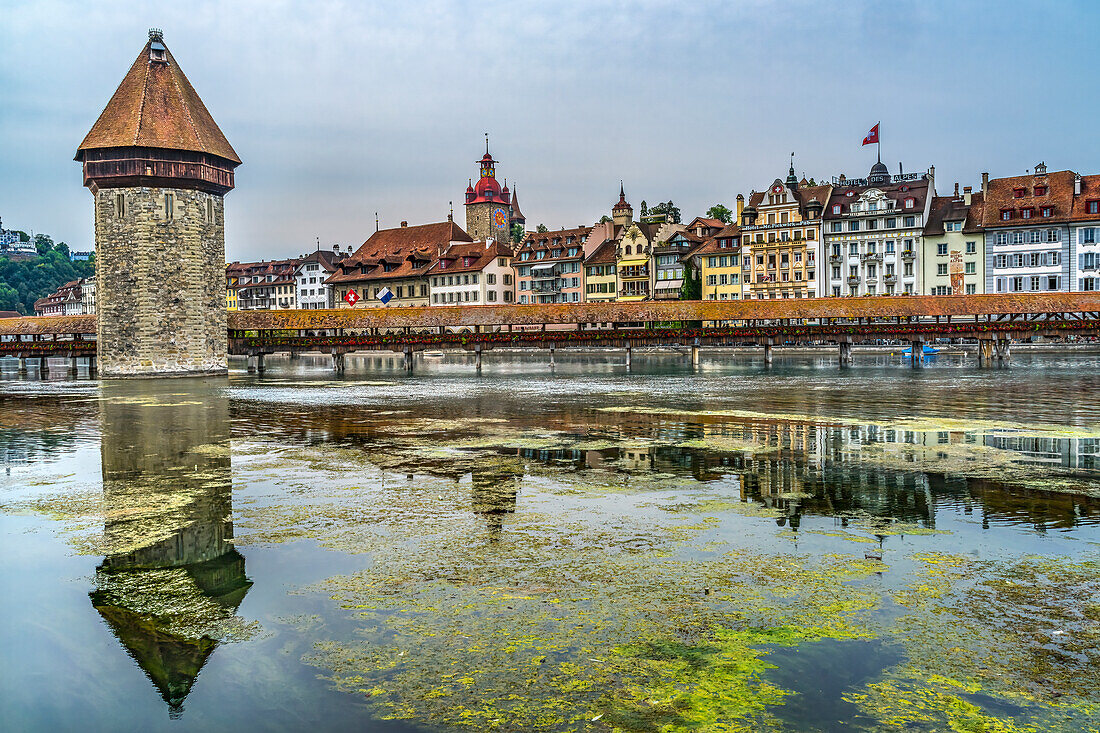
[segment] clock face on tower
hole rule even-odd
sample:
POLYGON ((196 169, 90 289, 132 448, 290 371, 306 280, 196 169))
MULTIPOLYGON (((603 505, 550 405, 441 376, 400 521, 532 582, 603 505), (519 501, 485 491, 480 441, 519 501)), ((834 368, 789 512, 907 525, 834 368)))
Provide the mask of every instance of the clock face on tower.
POLYGON ((504 228, 508 222, 508 216, 506 211, 502 208, 496 208, 493 213, 493 222, 497 228, 504 228))

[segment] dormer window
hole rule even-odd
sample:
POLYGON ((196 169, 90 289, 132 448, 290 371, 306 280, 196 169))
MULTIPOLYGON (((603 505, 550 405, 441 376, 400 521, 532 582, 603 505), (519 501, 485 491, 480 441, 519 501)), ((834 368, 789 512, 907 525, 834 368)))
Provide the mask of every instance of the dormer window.
POLYGON ((904 207, 908 209, 915 207, 915 199, 911 197, 905 199, 904 203, 904 207))
POLYGON ((1030 207, 1023 207, 1020 211, 1021 219, 1028 219, 1032 218, 1032 213, 1033 209, 1030 207))
POLYGON ((834 205, 832 209, 832 213, 837 215, 841 213, 841 205, 837 204, 835 205, 834 205))
POLYGON ((1090 214, 1095 214, 1100 213, 1100 200, 1090 200, 1086 202, 1086 212, 1090 214))
POLYGON ((1042 196, 1046 195, 1047 191, 1047 186, 1043 185, 1036 185, 1034 188, 1034 196, 1042 196))
POLYGON ((1044 206, 1046 207, 1042 207, 1041 212, 1042 217, 1046 218, 1051 217, 1053 212, 1053 208, 1049 206, 1044 206))
POLYGON ((1015 188, 1013 193, 1015 198, 1021 198, 1025 196, 1026 192, 1026 188, 1015 188))
POLYGON ((1003 221, 1012 220, 1012 209, 1001 209, 1001 220, 1003 221))

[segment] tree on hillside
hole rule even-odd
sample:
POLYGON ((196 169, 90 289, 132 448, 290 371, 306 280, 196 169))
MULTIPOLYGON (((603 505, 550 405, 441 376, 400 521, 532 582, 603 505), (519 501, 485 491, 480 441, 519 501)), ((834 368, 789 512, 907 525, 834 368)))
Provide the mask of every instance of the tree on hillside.
POLYGON ((728 225, 732 220, 733 213, 729 208, 724 205, 719 203, 714 205, 707 210, 706 214, 707 218, 717 219, 728 225))
POLYGON ((681 223, 681 213, 679 208, 674 205, 672 201, 664 203, 660 203, 649 210, 649 215, 668 215, 670 223, 681 223))
POLYGON ((39 256, 29 260, 12 260, 6 257, 0 257, 0 310, 15 310, 24 314, 32 314, 34 301, 53 292, 61 285, 67 282, 94 276, 95 260, 94 254, 88 261, 70 262, 68 246, 63 242, 56 243, 47 235, 35 235, 34 240, 39 256))

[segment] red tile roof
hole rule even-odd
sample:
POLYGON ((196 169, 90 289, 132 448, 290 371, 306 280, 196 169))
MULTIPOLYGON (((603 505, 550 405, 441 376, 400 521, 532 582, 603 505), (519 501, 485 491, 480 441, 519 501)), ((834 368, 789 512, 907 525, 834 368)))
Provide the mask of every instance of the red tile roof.
POLYGON ((513 251, 504 244, 495 242, 487 247, 485 242, 471 242, 451 245, 442 255, 433 260, 428 269, 428 274, 447 273, 445 274, 479 272, 493 263, 495 259, 502 257, 513 258, 513 251))
POLYGON ((337 271, 327 279, 326 283, 340 283, 399 279, 424 276, 430 264, 454 242, 470 242, 472 237, 452 221, 413 226, 407 226, 377 231, 350 256, 339 263, 337 271))
POLYGON ((1099 221, 1100 217, 1095 213, 1087 213, 1087 202, 1100 200, 1100 175, 1087 175, 1082 177, 1081 194, 1073 196, 1073 205, 1070 217, 1071 221, 1099 221))
POLYGON ((99 117, 78 148, 77 160, 85 150, 102 148, 135 147, 161 148, 206 153, 239 164, 240 160, 170 52, 166 50, 167 63, 150 59, 150 41, 145 46, 99 117))
POLYGON ((615 240, 607 240, 597 247, 595 251, 584 260, 584 265, 588 266, 592 265, 613 264, 617 262, 617 249, 615 240))
POLYGON ((537 252, 543 251, 547 252, 538 262, 547 262, 582 259, 583 255, 583 245, 593 227, 579 227, 575 228, 544 232, 529 232, 516 251, 517 258, 521 258, 524 252, 530 253, 530 261, 535 260, 537 252), (561 255, 555 258, 550 254, 556 249, 561 249, 561 255), (570 248, 577 248, 577 254, 571 256, 567 253, 570 248), (571 236, 572 242, 566 242, 571 236), (558 240, 557 244, 553 243, 558 240))
POLYGON ((1023 225, 1040 225, 1046 223, 1063 223, 1069 220, 1073 209, 1074 171, 1065 170, 1055 172, 991 179, 986 186, 983 227, 1017 227, 1023 225), (1022 219, 1019 212, 1024 208, 1033 208, 1032 219, 1022 219), (1041 217, 1041 210, 1049 206, 1053 209, 1051 217, 1041 217), (1035 195, 1035 186, 1046 186, 1047 190, 1044 195, 1035 195), (1012 219, 1001 220, 1003 210, 1012 210, 1012 219), (1018 189, 1022 191, 1022 197, 1015 196, 1018 189))
POLYGON ((964 221, 963 232, 975 232, 980 230, 982 225, 983 196, 980 192, 972 194, 972 202, 970 206, 966 206, 962 196, 934 197, 931 206, 927 223, 924 230, 924 234, 930 236, 945 234, 944 221, 964 221))

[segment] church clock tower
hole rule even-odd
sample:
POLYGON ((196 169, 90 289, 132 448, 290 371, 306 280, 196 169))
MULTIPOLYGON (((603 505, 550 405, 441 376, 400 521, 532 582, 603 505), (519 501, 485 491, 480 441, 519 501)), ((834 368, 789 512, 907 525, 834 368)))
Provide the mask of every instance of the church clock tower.
POLYGON ((506 188, 502 189, 496 178, 496 162, 488 151, 488 140, 486 136, 486 152, 479 162, 479 180, 476 185, 471 182, 466 191, 465 198, 466 216, 465 229, 476 242, 490 238, 507 245, 511 242, 510 232, 512 219, 510 194, 506 188))

